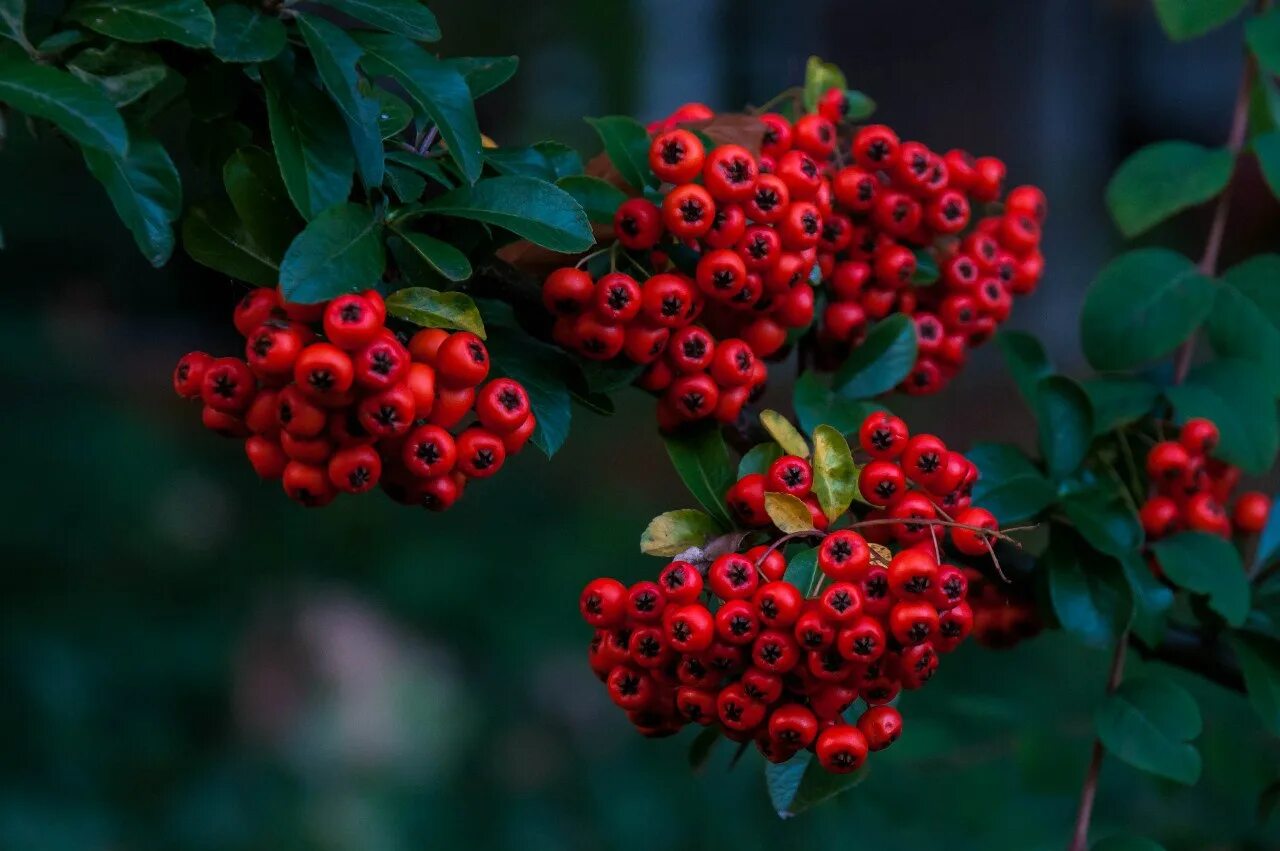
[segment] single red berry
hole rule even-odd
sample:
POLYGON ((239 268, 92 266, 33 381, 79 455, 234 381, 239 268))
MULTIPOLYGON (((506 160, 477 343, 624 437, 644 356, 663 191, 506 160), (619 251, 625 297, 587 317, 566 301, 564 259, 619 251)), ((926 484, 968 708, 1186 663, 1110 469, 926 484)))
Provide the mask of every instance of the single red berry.
POLYGON ((742 599, 727 600, 715 613, 714 618, 716 636, 723 642, 733 645, 743 645, 750 644, 761 630, 755 607, 747 601, 742 599))
POLYGON ((382 459, 374 448, 368 445, 356 445, 337 451, 330 459, 328 465, 328 475, 331 482, 338 490, 349 493, 363 493, 373 488, 379 481, 382 471, 382 459))
POLYGON ((714 198, 720 201, 739 202, 747 200, 752 195, 758 175, 758 167, 754 158, 746 148, 735 144, 725 144, 717 147, 707 154, 703 168, 703 183, 714 198))
POLYGON ((717 711, 721 724, 729 730, 740 731, 751 731, 764 722, 767 710, 764 704, 747 696, 741 683, 732 683, 720 691, 717 698, 717 711))
POLYGON ((687 323, 688 315, 695 301, 694 288, 688 279, 676 274, 660 273, 649 278, 642 286, 642 304, 641 313, 646 320, 654 325, 671 328, 679 327, 687 323))
POLYGON ((779 707, 773 711, 768 720, 768 733, 772 739, 786 746, 797 750, 809 746, 817 736, 819 726, 817 718, 809 708, 797 703, 790 703, 779 707))
POLYGON ((631 198, 619 205, 614 217, 614 229, 619 242, 626 248, 632 250, 647 250, 655 246, 662 237, 663 229, 661 213, 656 205, 644 198, 631 198))
POLYGON ((1149 451, 1146 460, 1146 471, 1153 482, 1169 484, 1182 478, 1189 468, 1191 459, 1187 450, 1180 442, 1164 441, 1154 445, 1149 451))
POLYGON ((215 359, 207 365, 201 379, 201 397, 205 405, 217 411, 228 413, 238 413, 248 408, 257 390, 257 382, 247 363, 236 358, 225 357, 215 359))
POLYGON ((790 150, 792 143, 792 126, 790 121, 778 113, 766 113, 758 117, 765 127, 761 148, 762 154, 772 157, 778 157, 790 150))
POLYGON ((330 503, 337 496, 337 491, 330 482, 325 468, 293 460, 286 465, 282 474, 282 485, 288 497, 306 507, 321 507, 330 503))
POLYGON ((936 483, 945 475, 948 450, 943 442, 935 436, 921 433, 910 438, 901 458, 901 464, 904 472, 911 480, 924 487, 933 490, 936 483))
POLYGON ((421 506, 429 511, 438 512, 446 511, 453 506, 461 495, 462 489, 454 473, 422 480, 415 480, 411 488, 412 497, 411 502, 421 506))
POLYGON ((411 364, 410 352, 395 338, 389 335, 373 341, 355 353, 352 360, 356 382, 366 391, 382 391, 400 383, 406 378, 411 364))
POLYGON ((717 249, 705 253, 697 264, 695 279, 700 289, 707 297, 723 301, 730 301, 741 292, 746 285, 747 269, 742 257, 735 251, 728 249, 717 249))
POLYGON ((245 451, 249 461, 255 472, 262 479, 279 479, 290 460, 277 441, 257 435, 248 438, 245 443, 245 451))
POLYGON ((806 200, 814 198, 822 184, 823 178, 822 171, 814 157, 803 150, 792 150, 778 159, 775 175, 786 185, 791 200, 806 200))
POLYGON ((297 437, 315 437, 325 430, 328 419, 326 411, 305 395, 296 384, 290 384, 276 394, 276 418, 278 426, 286 432, 297 437))
POLYGON ((517 428, 501 436, 507 455, 511 456, 520 453, 537 429, 537 419, 531 412, 517 428))
POLYGON ((401 459, 406 469, 415 476, 429 478, 443 475, 452 471, 457 461, 457 450, 453 436, 440 426, 428 424, 415 427, 404 441, 401 452, 401 459))
MULTIPOLYGON (((743 477, 730 487, 725 496, 726 502, 740 522, 748 526, 764 526, 771 522, 764 508, 765 478, 763 474, 753 473, 743 477)), ((776 558, 772 564, 776 570, 777 563, 776 558)), ((785 571, 785 562, 782 567, 785 571)))
POLYGON ((628 710, 642 709, 648 706, 654 695, 655 687, 651 677, 639 669, 625 665, 618 665, 610 673, 607 679, 608 691, 611 699, 621 708, 628 710))
POLYGON ((889 564, 888 571, 891 592, 901 598, 908 599, 916 599, 930 596, 938 577, 939 567, 933 556, 920 549, 911 548, 900 552, 893 557, 889 564))
POLYGON ((693 374, 683 375, 673 380, 664 397, 681 419, 691 421, 710 416, 715 412, 719 399, 719 389, 714 380, 704 372, 693 374))
POLYGON ((1261 492, 1249 491, 1240 495, 1234 507, 1232 514, 1232 521, 1237 531, 1244 534, 1255 534, 1260 532, 1266 527, 1271 505, 1269 497, 1261 492))
POLYGON ((354 378, 354 369, 350 356, 337 346, 327 343, 315 343, 305 348, 298 356, 293 369, 294 382, 305 395, 321 404, 329 404, 340 399, 351 389, 354 378))
POLYGON ((714 338, 707 330, 699 326, 686 326, 672 333, 666 350, 668 359, 672 367, 680 374, 690 374, 703 372, 710 366, 714 358, 716 344, 714 338))
POLYGON ((793 455, 785 455, 774 461, 770 466, 766 476, 765 487, 767 491, 790 494, 799 497, 805 497, 810 491, 813 480, 812 466, 804 459, 793 455))
POLYGON ((1193 418, 1188 420, 1183 424, 1179 434, 1179 442, 1191 453, 1195 455, 1210 455, 1217 447, 1220 437, 1219 428, 1211 421, 1204 418, 1193 418))
POLYGON ((270 389, 260 389, 253 400, 243 417, 245 425, 255 434, 275 439, 281 430, 278 419, 278 392, 270 389))
POLYGON ((745 213, 740 205, 731 203, 718 204, 712 226, 703 239, 706 245, 715 249, 726 249, 735 247, 746 232, 747 226, 747 219, 745 213))
MULTIPOLYGON (((952 527, 950 533, 952 543, 960 552, 969 555, 981 555, 987 553, 991 539, 990 535, 964 528, 952 527)), ((999 527, 995 517, 989 511, 979 508, 968 508, 955 516, 956 523, 998 532, 999 527)))
POLYGON ((696 184, 684 184, 674 189, 664 198, 661 209, 665 228, 680 239, 694 239, 704 236, 711 228, 714 222, 716 206, 711 194, 703 187, 696 184))
POLYGON ((378 311, 365 296, 357 294, 346 294, 335 298, 329 302, 324 311, 323 326, 325 334, 331 343, 341 348, 353 351, 362 348, 372 342, 383 327, 378 311))
POLYGON ((940 614, 938 632, 932 644, 939 653, 948 653, 953 651, 967 638, 974 628, 974 614, 970 605, 966 602, 962 602, 940 614))
POLYGON ((864 613, 838 632, 835 643, 836 650, 844 659, 865 664, 870 664, 880 658, 886 650, 886 637, 884 629, 879 620, 864 613))
POLYGON ((775 582, 781 580, 785 574, 787 565, 785 556, 780 548, 771 549, 766 545, 759 545, 746 551, 745 555, 754 562, 766 582, 775 582))
POLYGON ((176 393, 180 396, 187 399, 193 399, 201 397, 201 388, 204 372, 214 359, 206 353, 197 351, 186 354, 178 362, 173 373, 173 385, 176 393))
POLYGON ((771 629, 762 631, 755 640, 751 649, 751 658, 754 665, 765 671, 780 674, 784 674, 796 667, 801 661, 801 650, 795 639, 787 632, 771 629))
POLYGON ((910 436, 906 425, 901 419, 886 412, 878 412, 870 415, 864 420, 859 430, 859 442, 862 449, 877 459, 894 459, 902 454, 908 443, 910 436))
POLYGON ((759 583, 759 575, 753 560, 742 554, 730 553, 717 557, 708 569, 705 583, 712 593, 724 600, 740 599, 744 600, 750 598, 755 592, 759 583))
POLYGON ((1227 513, 1211 492, 1200 492, 1192 495, 1187 501, 1183 510, 1184 518, 1189 529, 1224 536, 1230 535, 1231 525, 1227 513))
POLYGON ((818 568, 828 577, 836 581, 850 581, 861 577, 870 564, 871 551, 864 537, 853 530, 834 531, 824 539, 819 547, 817 561, 818 568))
POLYGON ((434 366, 440 346, 449 338, 450 334, 447 330, 438 328, 428 328, 417 332, 411 339, 409 345, 410 354, 414 361, 434 366))
POLYGON ((265 322, 281 313, 281 302, 279 294, 274 288, 260 287, 251 290, 245 294, 237 304, 233 312, 233 324, 241 335, 247 337, 265 322))
POLYGON ((861 594, 856 584, 847 581, 834 583, 824 589, 818 598, 818 610, 827 621, 835 625, 848 624, 857 618, 862 610, 861 594))
POLYGON ((475 334, 465 331, 456 331, 442 343, 438 351, 435 367, 438 381, 452 387, 476 387, 487 377, 490 368, 489 355, 483 342, 475 334))
POLYGON ((636 323, 625 328, 623 351, 627 358, 637 364, 651 364, 662 355, 668 344, 671 334, 670 329, 661 327, 650 327, 636 323))
POLYGON ((430 423, 445 428, 451 428, 460 422, 472 409, 475 398, 475 389, 471 387, 453 388, 437 384, 436 391, 436 397, 428 419, 430 423))
POLYGON ((1139 512, 1139 518, 1148 540, 1156 540, 1174 533, 1179 529, 1181 521, 1181 511, 1177 503, 1171 498, 1167 496, 1154 496, 1146 501, 1142 506, 1139 512))
POLYGON ((889 628, 894 639, 904 646, 916 645, 925 642, 938 630, 938 612, 929 602, 901 602, 894 605, 889 614, 889 628))
POLYGON ((367 396, 359 402, 357 410, 360 423, 369 434, 379 438, 398 436, 407 432, 412 425, 416 416, 416 407, 413 395, 406 385, 399 385, 382 392, 367 396))
POLYGON ((599 628, 609 628, 621 625, 625 621, 627 591, 626 587, 616 580, 609 578, 597 578, 588 583, 581 594, 579 602, 580 610, 584 619, 589 625, 599 628))
POLYGON ((645 580, 635 583, 627 591, 627 616, 633 620, 643 622, 655 622, 661 619, 666 602, 660 586, 654 582, 645 580))
POLYGON ((477 393, 475 407, 477 417, 483 426, 493 432, 502 435, 509 433, 521 425, 530 414, 530 404, 528 396, 523 386, 514 380, 507 378, 499 378, 488 382, 477 393))
POLYGON ((748 218, 759 224, 771 224, 779 221, 790 201, 790 191, 786 183, 775 174, 760 174, 757 179, 755 189, 752 195, 743 205, 748 218))
POLYGON ((699 654, 709 648, 716 635, 715 621, 711 613, 705 606, 694 604, 686 604, 676 609, 671 617, 666 620, 667 635, 672 648, 681 653, 699 654))
POLYGON ((630 322, 638 316, 641 308, 641 287, 630 275, 619 272, 612 272, 601 277, 595 286, 594 308, 601 321, 614 324, 630 322))
POLYGON ((684 561, 676 560, 667 565, 660 574, 658 581, 668 601, 674 603, 691 603, 697 600, 703 589, 703 580, 701 575, 693 565, 684 561))
POLYGON ((682 129, 675 129, 657 135, 651 143, 648 156, 650 168, 661 181, 674 184, 687 184, 699 175, 703 167, 705 153, 702 143, 692 132, 682 129))
POLYGON ((941 565, 938 569, 936 579, 933 584, 931 599, 932 603, 940 610, 946 610, 954 607, 964 602, 968 591, 968 581, 963 571, 952 565, 941 565))
POLYGON ((455 442, 457 451, 457 469, 470 478, 487 478, 497 473, 505 463, 506 451, 501 437, 482 427, 471 427, 458 436, 455 442))
POLYGON ((850 773, 857 770, 865 762, 869 747, 864 733, 856 726, 845 724, 837 724, 822 730, 818 737, 815 748, 819 764, 829 772, 839 774, 850 773))
MULTIPOLYGON (((575 316, 585 311, 592 303, 595 296, 596 287, 587 271, 571 267, 563 267, 550 272, 543 285, 542 294, 543 303, 549 311, 559 316, 575 316)), ((443 343, 443 338, 436 345, 443 343)))
POLYGON ((830 119, 820 114, 808 114, 799 118, 793 125, 793 145, 823 160, 827 159, 833 151, 837 140, 836 128, 830 119))

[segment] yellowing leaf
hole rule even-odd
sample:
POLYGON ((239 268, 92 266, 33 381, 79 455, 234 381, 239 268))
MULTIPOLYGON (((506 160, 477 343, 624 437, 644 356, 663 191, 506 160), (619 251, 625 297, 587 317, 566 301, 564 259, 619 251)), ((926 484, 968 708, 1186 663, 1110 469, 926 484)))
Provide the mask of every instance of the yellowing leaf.
POLYGON ((828 425, 819 425, 813 432, 814 449, 813 456, 813 490, 827 518, 833 522, 848 509, 854 497, 858 476, 848 442, 838 430, 828 425))
POLYGON ((663 557, 675 556, 691 547, 704 545, 711 537, 719 532, 720 528, 716 521, 704 512, 696 509, 681 509, 668 512, 653 518, 641 536, 640 548, 643 553, 663 557))
POLYGON ((811 513, 803 501, 791 494, 769 492, 765 494, 765 509, 772 521, 782 532, 789 534, 813 530, 814 526, 811 513))
POLYGON ((810 452, 809 447, 803 436, 787 418, 774 410, 766 409, 760 413, 760 421, 766 430, 783 449, 788 454, 805 458, 809 457, 810 452))

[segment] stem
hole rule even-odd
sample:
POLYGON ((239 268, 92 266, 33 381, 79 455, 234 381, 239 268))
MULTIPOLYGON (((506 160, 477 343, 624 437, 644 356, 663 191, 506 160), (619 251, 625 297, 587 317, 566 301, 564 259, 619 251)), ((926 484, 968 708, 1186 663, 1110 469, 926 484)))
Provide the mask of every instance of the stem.
MULTIPOLYGON (((1068 851, 1086 851, 1089 829, 1104 751, 1101 741, 1095 738, 1093 744, 1091 758, 1082 789, 1071 843, 1068 847, 1068 851)), ((1128 642, 1128 632, 1120 636, 1114 651, 1107 686, 1107 694, 1114 693, 1122 680, 1128 642)))

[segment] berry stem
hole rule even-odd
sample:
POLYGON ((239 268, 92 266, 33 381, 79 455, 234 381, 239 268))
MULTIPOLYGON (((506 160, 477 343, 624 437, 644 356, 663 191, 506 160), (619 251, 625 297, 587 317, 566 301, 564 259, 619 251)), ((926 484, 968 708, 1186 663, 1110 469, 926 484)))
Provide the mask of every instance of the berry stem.
MULTIPOLYGON (((1100 740, 1095 738, 1093 744, 1091 758, 1082 789, 1071 843, 1068 847, 1068 851, 1086 851, 1090 824, 1104 752, 1104 748, 1100 740)), ((1107 686, 1107 693, 1111 695, 1118 687, 1122 681, 1129 635, 1127 631, 1120 636, 1114 651, 1107 686)))

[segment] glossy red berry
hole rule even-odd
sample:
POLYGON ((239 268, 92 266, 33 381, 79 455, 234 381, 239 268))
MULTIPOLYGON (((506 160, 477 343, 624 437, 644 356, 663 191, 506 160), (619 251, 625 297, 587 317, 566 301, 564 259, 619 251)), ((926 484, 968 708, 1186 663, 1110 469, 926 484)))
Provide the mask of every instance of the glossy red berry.
POLYGON ((353 494, 366 492, 376 486, 382 474, 382 459, 375 449, 368 445, 356 445, 339 450, 330 458, 327 470, 329 478, 334 487, 340 491, 353 494))
POLYGON ((643 198, 631 198, 619 205, 614 217, 614 229, 619 242, 626 248, 632 250, 647 250, 656 245, 661 238, 663 231, 662 217, 659 208, 650 201, 643 198))
POLYGON ((884 412, 879 412, 866 417, 859 430, 859 443, 862 449, 875 458, 888 460, 896 458, 902 454, 906 447, 910 437, 906 424, 900 418, 884 412))
POLYGON ((543 283, 542 300, 549 311, 559 316, 576 316, 589 308, 595 299, 596 287, 587 271, 571 267, 562 267, 551 272, 543 283))
POLYGON ((1244 534, 1255 534, 1260 532, 1266 527, 1271 505, 1271 500, 1267 495, 1256 491, 1250 491, 1240 495, 1233 509, 1232 516, 1232 521, 1237 531, 1244 534))
POLYGON ((405 439, 401 452, 402 461, 406 469, 414 475, 424 478, 429 478, 443 475, 452 471, 457 461, 457 450, 453 436, 440 426, 428 424, 415 427, 405 439))
POLYGON ((845 724, 838 724, 822 730, 817 739, 815 749, 819 763, 829 772, 840 774, 850 773, 857 770, 865 762, 869 747, 864 733, 856 726, 845 724))
POLYGON ((724 600, 741 599, 748 599, 754 594, 759 584, 759 575, 753 560, 742 554, 731 553, 718 556, 707 570, 706 584, 712 593, 724 600))
POLYGON ((182 357, 175 367, 173 374, 173 384, 175 392, 183 398, 193 399, 201 397, 201 389, 204 373, 207 368, 214 360, 211 356, 203 352, 190 352, 182 357))
POLYGON ((829 578, 836 581, 849 581, 859 579, 870 565, 871 551, 864 537, 853 530, 844 529, 833 532, 826 537, 819 546, 817 560, 818 568, 829 578))
POLYGON ((483 342, 475 334, 465 331, 456 331, 442 343, 437 353, 435 366, 438 380, 442 383, 452 387, 476 387, 487 377, 490 366, 488 352, 483 342))
MULTIPOLYGON (((988 552, 991 540, 989 535, 964 528, 952 527, 950 533, 952 543, 960 552, 969 555, 981 555, 988 552)), ((995 517, 987 510, 975 507, 966 509, 955 516, 956 523, 998 532, 998 524, 995 517)))
POLYGON ((505 446, 500 436, 482 427, 471 427, 456 438, 457 460, 456 468, 470 478, 486 478, 498 472, 504 464, 506 456, 505 446))
POLYGON ((711 228, 714 222, 716 207, 710 193, 702 186, 695 184, 684 184, 674 189, 663 198, 662 209, 663 222, 667 230, 681 239, 694 239, 705 235, 711 228))
POLYGON ((771 522, 764 508, 765 478, 763 474, 754 473, 743 477, 730 487, 725 496, 726 502, 741 523, 750 526, 764 526, 771 522))
POLYGON ((1196 455, 1210 455, 1217 447, 1220 435, 1218 428, 1212 421, 1202 418, 1191 418, 1184 423, 1179 434, 1179 442, 1190 453, 1196 455))
POLYGON ((792 455, 785 455, 774 461, 770 466, 766 475, 765 486, 766 491, 789 494, 799 497, 805 497, 810 491, 813 480, 812 466, 805 459, 792 455))
POLYGON ((362 348, 372 342, 382 329, 382 321, 378 311, 366 296, 356 294, 349 294, 339 296, 330 301, 325 308, 323 318, 323 328, 326 336, 331 343, 343 349, 354 350, 362 348))
POLYGON ((530 404, 528 396, 523 386, 510 378, 499 378, 488 382, 477 392, 475 404, 476 415, 482 425, 487 429, 500 435, 507 434, 520 426, 530 414, 530 404))
POLYGON ((257 382, 247 363, 236 358, 216 358, 207 365, 201 378, 201 397, 205 405, 217 411, 225 413, 238 413, 248 408, 257 390, 257 382))
POLYGON ((702 170, 704 161, 704 148, 701 142, 692 132, 682 129, 675 129, 657 135, 651 143, 648 156, 650 168, 661 181, 674 184, 686 184, 693 180, 702 170))

